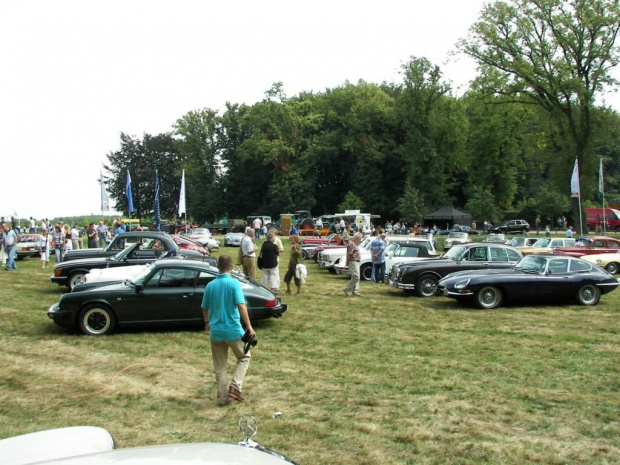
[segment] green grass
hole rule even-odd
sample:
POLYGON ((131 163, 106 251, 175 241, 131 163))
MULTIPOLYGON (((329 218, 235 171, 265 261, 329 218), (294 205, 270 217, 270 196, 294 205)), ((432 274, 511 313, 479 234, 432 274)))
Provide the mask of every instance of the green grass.
POLYGON ((301 297, 283 296, 290 308, 282 319, 259 322, 255 324, 259 339, 244 387, 246 403, 217 408, 208 340, 200 329, 150 330, 123 332, 100 338, 86 337, 57 328, 44 313, 59 298, 61 289, 49 281, 50 269, 40 270, 38 260, 20 261, 18 273, 0 273, 0 366, 0 438, 50 428, 75 425, 96 425, 109 429, 119 447, 167 443, 208 441, 235 442, 241 438, 235 426, 240 413, 252 413, 259 421, 258 441, 305 464, 393 464, 496 463, 509 464, 620 463, 620 330, 618 326, 620 292, 604 296, 596 308, 573 305, 512 307, 491 311, 476 311, 444 298, 420 299, 370 283, 361 283, 362 298, 346 298, 342 292, 347 278, 331 275, 308 262, 309 277, 301 297), (283 412, 279 419, 270 418, 275 411, 283 412))

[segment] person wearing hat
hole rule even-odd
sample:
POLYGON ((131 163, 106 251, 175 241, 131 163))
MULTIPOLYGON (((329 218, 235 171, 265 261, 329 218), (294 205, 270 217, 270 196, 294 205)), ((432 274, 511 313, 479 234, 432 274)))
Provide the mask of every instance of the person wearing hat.
POLYGON ((360 252, 358 246, 364 236, 358 232, 351 237, 347 243, 346 261, 345 263, 348 267, 350 275, 350 282, 344 287, 344 292, 347 297, 351 295, 359 297, 360 267, 360 252))

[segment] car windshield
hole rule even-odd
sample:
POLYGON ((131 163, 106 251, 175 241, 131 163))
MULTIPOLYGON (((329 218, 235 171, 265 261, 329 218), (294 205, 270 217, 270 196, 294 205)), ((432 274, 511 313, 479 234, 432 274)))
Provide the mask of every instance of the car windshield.
POLYGON ((467 234, 463 232, 452 232, 449 234, 449 238, 466 238, 467 236, 467 234))
POLYGON ((552 239, 546 238, 539 238, 533 245, 533 247, 547 247, 549 244, 551 240, 552 239))
POLYGON ((22 243, 37 242, 39 241, 39 238, 37 236, 25 235, 23 236, 19 236, 18 243, 22 243))
POLYGON ((210 233, 209 229, 205 228, 197 228, 190 230, 190 234, 197 235, 209 235, 210 233))
POLYGON ((545 269, 547 264, 547 258, 539 256, 533 255, 529 255, 520 260, 515 266, 515 269, 520 270, 526 272, 542 273, 545 269))
POLYGON ((457 260, 465 253, 467 249, 465 247, 457 245, 457 246, 452 247, 449 251, 444 254, 443 257, 451 259, 456 261, 457 260))

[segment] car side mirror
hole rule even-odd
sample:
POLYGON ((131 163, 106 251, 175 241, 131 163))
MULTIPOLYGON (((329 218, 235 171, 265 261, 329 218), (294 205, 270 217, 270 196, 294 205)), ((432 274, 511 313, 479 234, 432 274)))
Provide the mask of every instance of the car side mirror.
POLYGON ((135 286, 135 290, 136 294, 138 294, 142 293, 143 289, 143 285, 141 284, 136 284, 135 286))

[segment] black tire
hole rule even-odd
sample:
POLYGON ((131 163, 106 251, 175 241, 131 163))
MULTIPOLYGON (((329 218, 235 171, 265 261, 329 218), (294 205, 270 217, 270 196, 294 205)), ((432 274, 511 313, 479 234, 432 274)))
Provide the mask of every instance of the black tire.
POLYGON ((493 286, 485 286, 476 293, 475 298, 475 303, 478 308, 485 309, 492 309, 496 308, 500 306, 503 300, 503 295, 501 291, 497 288, 493 286))
POLYGON ((366 264, 361 267, 360 272, 360 276, 361 280, 370 281, 372 276, 372 264, 366 264))
POLYGON ((424 275, 418 279, 415 286, 415 292, 418 297, 432 297, 436 295, 437 286, 438 282, 438 278, 433 275, 424 275))
POLYGON ((330 267, 328 268, 327 269, 330 274, 336 274, 336 271, 334 267, 330 267))
POLYGON ((577 295, 577 300, 579 304, 589 306, 596 305, 600 299, 601 292, 596 285, 588 284, 583 286, 578 290, 577 295))
POLYGON ((115 330, 116 324, 116 319, 112 311, 104 305, 96 304, 92 304, 85 307, 79 314, 78 321, 80 329, 84 334, 92 336, 98 336, 110 334, 115 330))
POLYGON ((87 273, 79 271, 81 272, 75 272, 71 274, 68 278, 67 283, 67 287, 71 290, 78 284, 83 283, 85 280, 85 274, 87 273))
POLYGON ((302 258, 305 260, 310 259, 311 257, 306 249, 302 249, 302 258))
POLYGON ((605 267, 605 268, 611 275, 618 273, 619 265, 618 263, 612 262, 605 267))

